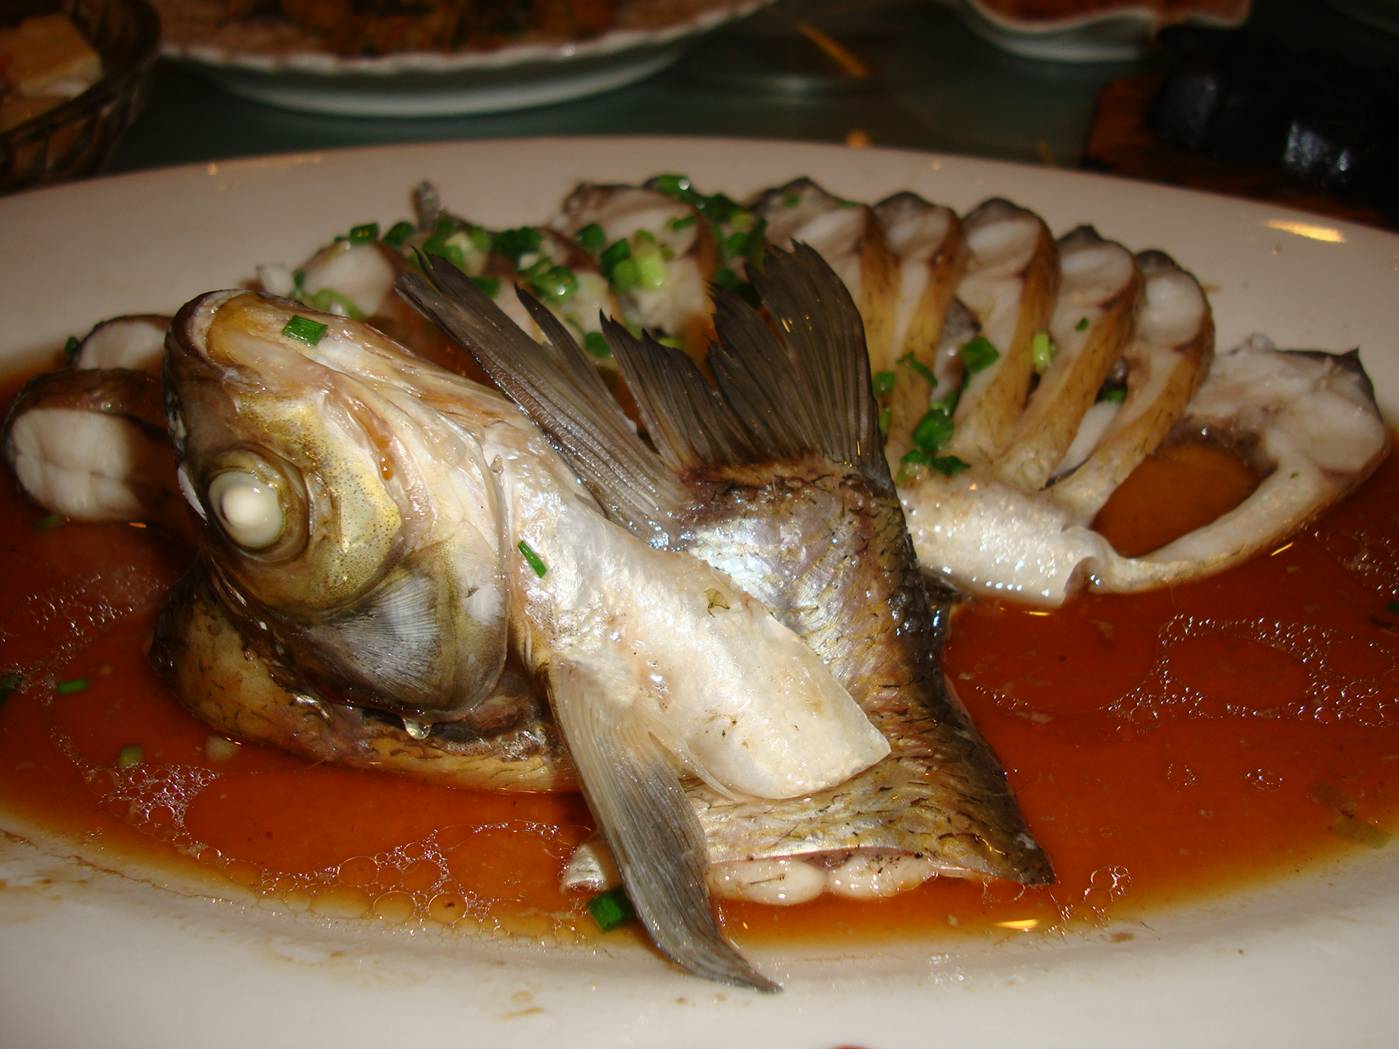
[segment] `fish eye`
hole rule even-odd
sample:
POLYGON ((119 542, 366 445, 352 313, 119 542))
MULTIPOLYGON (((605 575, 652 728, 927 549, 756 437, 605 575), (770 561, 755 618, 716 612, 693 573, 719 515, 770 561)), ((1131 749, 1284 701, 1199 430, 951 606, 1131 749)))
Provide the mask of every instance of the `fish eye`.
POLYGON ((251 472, 240 470, 228 470, 215 476, 208 485, 206 502, 226 536, 240 547, 250 550, 263 550, 275 543, 284 534, 285 516, 279 492, 272 484, 251 472))

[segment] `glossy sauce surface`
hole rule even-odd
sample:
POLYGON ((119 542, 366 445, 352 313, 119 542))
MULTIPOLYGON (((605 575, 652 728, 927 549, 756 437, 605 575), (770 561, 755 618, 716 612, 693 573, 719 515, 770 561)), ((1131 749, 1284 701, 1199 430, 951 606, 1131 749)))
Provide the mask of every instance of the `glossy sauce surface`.
MULTIPOLYGON (((1083 597, 1051 615, 980 601, 959 610, 946 660, 949 677, 1004 763, 1032 828, 1055 863, 1058 884, 1035 890, 941 879, 889 902, 861 903, 829 898, 791 909, 722 904, 726 924, 739 940, 1012 933, 1140 917, 1152 908, 1285 873, 1348 850, 1384 847, 1399 815, 1399 624, 1393 588, 1399 575, 1399 469, 1391 459, 1362 491, 1273 554, 1205 582, 1147 595, 1083 597)), ((0 707, 0 805, 84 843, 87 853, 133 855, 238 885, 297 909, 569 939, 595 936, 584 901, 556 888, 562 862, 591 826, 578 796, 503 796, 429 786, 398 776, 311 765, 265 747, 229 744, 188 716, 144 661, 160 598, 189 562, 190 550, 143 528, 70 524, 48 527, 7 476, 0 492, 0 530, 11 597, 0 617, 0 671, 18 671, 25 684, 0 707)), ((1155 542, 1163 515, 1199 513, 1190 493, 1211 490, 1223 506, 1242 497, 1249 481, 1231 465, 1188 450, 1163 455, 1122 490, 1100 523, 1124 552, 1155 542)))

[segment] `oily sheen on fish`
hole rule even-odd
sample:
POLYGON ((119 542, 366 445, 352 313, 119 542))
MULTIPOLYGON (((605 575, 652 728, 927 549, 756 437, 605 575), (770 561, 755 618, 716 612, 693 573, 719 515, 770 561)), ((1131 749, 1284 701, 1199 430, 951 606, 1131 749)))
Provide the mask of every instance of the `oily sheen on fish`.
POLYGON ((735 296, 716 292, 719 344, 708 357, 717 389, 680 353, 652 342, 637 342, 615 323, 604 328, 659 452, 639 441, 565 329, 536 306, 532 312, 549 341, 543 346, 502 330, 488 301, 446 268, 428 262, 436 292, 412 280, 407 289, 551 435, 610 514, 656 545, 685 550, 719 569, 757 597, 818 652, 890 743, 891 755, 848 781, 792 801, 759 805, 696 785, 689 789, 715 865, 799 858, 829 863, 876 851, 901 865, 909 882, 941 872, 1039 883, 1053 879, 1050 865, 1026 828, 999 764, 947 687, 939 666, 940 620, 923 584, 883 456, 859 316, 839 279, 807 248, 790 256, 772 253, 755 281, 783 339, 776 338, 755 312, 735 296))

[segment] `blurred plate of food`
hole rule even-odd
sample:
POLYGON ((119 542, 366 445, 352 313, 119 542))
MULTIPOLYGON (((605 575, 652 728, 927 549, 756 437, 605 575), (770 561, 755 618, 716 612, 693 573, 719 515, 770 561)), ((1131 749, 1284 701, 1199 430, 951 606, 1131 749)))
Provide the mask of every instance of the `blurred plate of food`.
POLYGON ((1248 17, 1252 0, 946 0, 961 11, 969 27, 1000 49, 1032 59, 1067 62, 1131 61, 1147 53, 1157 32, 1167 25, 1196 24, 1225 28, 1241 25, 1248 17))
POLYGON ((767 0, 436 0, 413 4, 390 0, 156 0, 165 30, 164 54, 212 77, 231 93, 301 111, 370 116, 437 116, 502 111, 560 102, 617 88, 649 76, 673 63, 695 39, 762 6, 767 0))
POLYGON ((144 0, 6 0, 0 11, 0 194, 87 174, 101 168, 142 106, 149 72, 157 54, 160 32, 157 14, 144 0))

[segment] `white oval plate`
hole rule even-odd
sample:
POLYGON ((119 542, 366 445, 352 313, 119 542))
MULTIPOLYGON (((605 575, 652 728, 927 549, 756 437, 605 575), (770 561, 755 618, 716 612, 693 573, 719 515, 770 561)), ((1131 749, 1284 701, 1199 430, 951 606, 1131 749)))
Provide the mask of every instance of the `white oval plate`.
MULTIPOLYGON (((679 975, 644 950, 571 950, 288 916, 193 887, 157 887, 65 859, 72 850, 29 847, 15 818, 1 816, 0 871, 0 1004, 6 1044, 53 1047, 181 1047, 454 1045, 638 1046, 882 1047, 950 1044, 1105 1047, 1393 1046, 1391 1000, 1399 948, 1399 848, 1358 850, 1350 861, 1136 922, 1062 936, 750 950, 755 962, 787 987, 775 997, 722 988, 679 975)), ((0 199, 0 225, 14 249, 0 257, 0 356, 11 365, 54 352, 68 334, 118 312, 172 310, 194 294, 247 280, 258 262, 294 262, 349 225, 405 216, 413 183, 432 178, 453 210, 497 226, 544 220, 576 180, 625 181, 674 170, 736 195, 807 174, 837 193, 866 201, 905 187, 962 210, 996 194, 1038 210, 1058 233, 1085 221, 1134 248, 1159 247, 1174 255, 1212 289, 1221 346, 1261 329, 1289 347, 1360 348, 1391 420, 1399 407, 1399 352, 1392 303, 1399 288, 1399 237, 1281 209, 1116 180, 925 154, 750 141, 582 139, 449 144, 274 157, 108 178, 0 199)))
POLYGON ((677 60, 697 38, 752 12, 772 0, 718 0, 672 25, 648 29, 618 28, 591 39, 567 43, 538 42, 507 45, 491 51, 414 52, 368 57, 345 57, 315 50, 266 53, 207 43, 166 41, 161 53, 207 75, 235 95, 293 110, 344 115, 427 117, 505 111, 555 103, 611 90, 650 76, 677 60))

